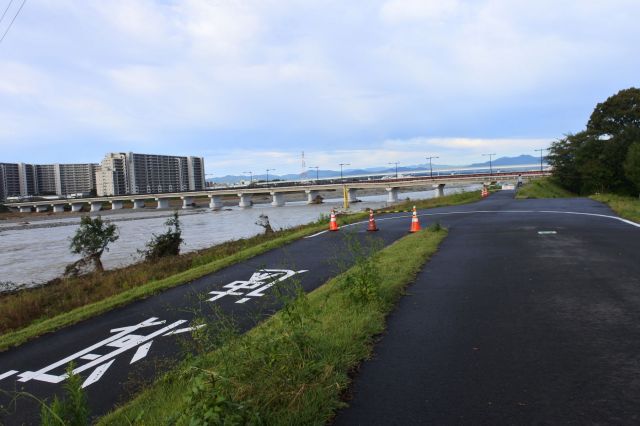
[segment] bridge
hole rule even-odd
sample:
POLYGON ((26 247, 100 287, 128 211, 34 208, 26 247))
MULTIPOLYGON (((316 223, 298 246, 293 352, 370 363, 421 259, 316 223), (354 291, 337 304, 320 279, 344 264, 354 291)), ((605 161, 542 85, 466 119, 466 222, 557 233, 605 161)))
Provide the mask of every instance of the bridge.
POLYGON ((403 188, 430 186, 436 190, 436 196, 442 196, 446 185, 459 185, 481 184, 488 185, 494 182, 505 182, 516 183, 519 176, 526 180, 550 175, 550 171, 533 171, 494 173, 480 173, 463 175, 404 177, 405 178, 353 181, 323 184, 302 184, 286 186, 260 187, 248 187, 172 193, 144 194, 136 194, 78 199, 59 199, 9 203, 5 206, 17 209, 22 213, 52 211, 56 213, 64 212, 66 206, 70 206, 72 212, 80 212, 87 204, 91 212, 101 211, 104 205, 110 203, 111 210, 119 210, 124 208, 126 202, 132 202, 132 209, 142 209, 153 203, 156 209, 169 209, 169 199, 181 198, 183 209, 193 208, 195 198, 209 198, 209 207, 213 210, 220 210, 223 206, 222 196, 238 196, 238 207, 248 208, 252 205, 251 198, 256 195, 270 195, 272 199, 271 205, 279 207, 285 205, 285 193, 306 193, 308 205, 314 203, 321 191, 346 191, 349 202, 357 201, 357 190, 384 189, 388 192, 387 202, 397 202, 399 190, 403 188))

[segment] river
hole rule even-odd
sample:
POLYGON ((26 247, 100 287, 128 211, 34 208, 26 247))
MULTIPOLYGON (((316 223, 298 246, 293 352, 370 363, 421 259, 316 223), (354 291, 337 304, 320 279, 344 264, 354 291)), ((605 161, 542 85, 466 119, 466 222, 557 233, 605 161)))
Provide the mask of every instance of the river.
MULTIPOLYGON (((12 282, 18 287, 29 287, 41 284, 62 275, 66 266, 80 258, 69 251, 69 243, 79 224, 79 217, 52 216, 45 220, 34 221, 28 225, 20 225, 15 222, 0 224, 0 282, 12 282)), ((325 199, 323 204, 308 205, 304 202, 289 202, 283 207, 273 207, 268 204, 255 204, 252 208, 226 207, 218 212, 205 208, 179 211, 184 241, 181 252, 187 252, 209 247, 227 241, 254 236, 265 230, 255 223, 261 213, 267 214, 274 229, 282 229, 313 222, 322 214, 327 215, 332 207, 342 208, 342 199, 325 199)), ((164 223, 173 211, 144 210, 140 211, 123 210, 109 214, 105 213, 104 218, 117 225, 120 237, 102 257, 105 268, 111 269, 128 265, 141 260, 137 250, 143 249, 154 233, 161 233, 165 231, 164 223)), ((379 208, 387 205, 385 195, 358 196, 362 202, 352 204, 351 211, 360 211, 366 208, 379 208)), ((434 197, 436 191, 400 192, 400 198, 425 199, 434 197)), ((462 188, 445 188, 445 194, 478 189, 479 185, 462 188)))

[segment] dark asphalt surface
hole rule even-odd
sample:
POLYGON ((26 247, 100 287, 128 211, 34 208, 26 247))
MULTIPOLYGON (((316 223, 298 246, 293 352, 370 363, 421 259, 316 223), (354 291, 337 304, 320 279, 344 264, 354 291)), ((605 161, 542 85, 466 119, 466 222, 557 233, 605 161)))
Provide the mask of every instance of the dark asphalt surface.
MULTIPOLYGON (((609 407, 611 411, 601 412, 605 423, 612 412, 628 420, 631 399, 639 397, 640 371, 635 355, 640 347, 637 328, 640 303, 638 254, 640 229, 609 218, 530 211, 553 210, 613 215, 607 207, 587 199, 514 201, 512 192, 504 191, 475 204, 429 210, 421 219, 423 226, 435 220, 450 228, 450 235, 391 319, 389 333, 377 348, 376 360, 365 364, 355 386, 352 407, 338 414, 338 424, 480 423, 528 423, 540 421, 600 419, 589 414, 597 407, 609 407), (557 235, 538 235, 537 230, 557 230, 557 235)), ((99 362, 80 375, 100 378, 86 388, 93 415, 104 414, 141 386, 175 363, 184 334, 167 336, 165 331, 154 337, 151 333, 173 326, 173 331, 187 327, 199 308, 206 316, 214 305, 235 317, 244 331, 280 306, 267 289, 264 297, 252 297, 244 304, 237 303, 252 290, 241 290, 242 295, 229 295, 210 303, 201 299, 235 280, 246 281, 261 269, 309 270, 296 276, 306 291, 311 291, 339 272, 335 259, 345 252, 345 230, 304 239, 174 289, 42 337, 0 354, 0 389, 7 391, 23 390, 45 399, 60 392, 62 384, 48 383, 65 372, 62 365, 26 382, 15 381, 26 372, 39 370, 117 334, 128 335, 75 357, 75 367, 86 365, 100 355, 99 362), (112 330, 141 323, 151 317, 167 322, 129 332, 112 330)), ((38 407, 31 401, 22 399, 12 406, 8 396, 0 396, 0 403, 11 411, 0 415, 0 424, 38 424, 38 407)), ((387 244, 407 234, 410 220, 405 213, 378 217, 379 232, 374 234, 387 244)), ((366 223, 348 228, 361 240, 366 236, 366 223)))
POLYGON ((442 217, 441 222, 450 228, 449 235, 389 318, 388 329, 375 348, 373 357, 361 366, 350 392, 349 407, 337 413, 335 425, 562 424, 640 424, 640 228, 614 220, 593 216, 547 213, 506 213, 510 210, 552 210, 612 214, 605 206, 586 199, 554 200, 510 200, 504 192, 474 206, 490 209, 500 205, 502 213, 442 217), (538 234, 538 231, 556 231, 556 234, 538 234))

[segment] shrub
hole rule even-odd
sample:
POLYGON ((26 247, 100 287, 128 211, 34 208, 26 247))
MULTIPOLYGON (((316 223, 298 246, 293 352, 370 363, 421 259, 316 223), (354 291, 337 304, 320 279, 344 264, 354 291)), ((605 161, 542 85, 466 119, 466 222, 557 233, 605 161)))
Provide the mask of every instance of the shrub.
POLYGON ((165 222, 167 229, 165 233, 159 235, 153 234, 152 240, 147 243, 145 250, 139 250, 139 251, 147 261, 154 261, 164 257, 173 256, 177 256, 180 252, 180 247, 183 241, 181 237, 181 229, 178 211, 175 211, 172 217, 165 222))

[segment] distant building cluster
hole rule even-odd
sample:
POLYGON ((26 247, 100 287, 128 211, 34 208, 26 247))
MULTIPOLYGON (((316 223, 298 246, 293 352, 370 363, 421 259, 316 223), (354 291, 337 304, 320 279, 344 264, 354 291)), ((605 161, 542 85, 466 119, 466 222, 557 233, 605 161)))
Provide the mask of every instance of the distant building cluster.
POLYGON ((202 190, 206 187, 205 182, 204 161, 202 157, 190 157, 124 153, 108 153, 100 164, 54 164, 40 165, 20 163, 0 163, 0 201, 12 197, 52 196, 69 197, 76 197, 93 195, 102 196, 176 192, 202 190))

